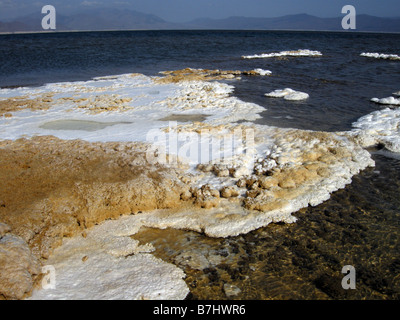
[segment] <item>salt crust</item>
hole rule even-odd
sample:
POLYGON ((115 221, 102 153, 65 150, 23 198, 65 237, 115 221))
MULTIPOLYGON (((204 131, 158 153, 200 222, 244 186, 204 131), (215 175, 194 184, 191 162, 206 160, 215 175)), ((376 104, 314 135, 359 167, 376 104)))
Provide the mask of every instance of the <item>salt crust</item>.
POLYGON ((398 55, 392 54, 374 53, 361 53, 360 56, 372 58, 379 59, 397 60, 400 60, 400 56, 398 55))
POLYGON ((258 68, 256 69, 253 70, 253 71, 262 76, 269 75, 273 74, 272 73, 270 70, 266 70, 258 68))
POLYGON ((250 55, 242 56, 242 58, 247 59, 265 58, 282 57, 288 56, 293 57, 297 57, 318 56, 322 56, 322 53, 319 51, 315 51, 307 49, 298 49, 300 50, 292 51, 284 51, 273 53, 265 53, 257 55, 250 55))
POLYGON ((389 150, 393 152, 400 152, 400 109, 394 109, 386 108, 383 110, 378 110, 362 117, 352 125, 355 129, 349 134, 354 136, 359 144, 364 147, 369 147, 380 144, 384 145, 389 150))
POLYGON ((213 159, 190 171, 184 180, 188 187, 180 198, 189 205, 195 205, 189 210, 158 210, 106 222, 88 231, 88 237, 67 239, 49 258, 48 263, 54 264, 58 273, 56 291, 46 290, 34 291, 34 299, 89 298, 151 298, 184 298, 188 291, 182 279, 184 275, 180 270, 151 256, 151 246, 140 246, 130 238, 142 225, 160 228, 171 227, 199 231, 213 237, 226 237, 245 233, 273 222, 295 222, 294 212, 309 205, 315 206, 328 199, 331 193, 351 183, 351 177, 367 167, 374 165, 369 153, 354 142, 354 133, 347 136, 338 134, 277 128, 246 123, 239 125, 230 123, 240 120, 254 121, 264 109, 257 105, 243 102, 229 95, 234 88, 226 83, 181 80, 175 83, 160 83, 155 79, 141 75, 123 75, 99 78, 86 82, 53 84, 38 88, 0 89, 0 96, 4 101, 15 96, 39 96, 53 91, 53 107, 45 112, 21 110, 13 113, 12 117, 0 119, 4 129, 0 132, 3 139, 15 139, 23 136, 52 134, 62 139, 81 139, 89 141, 146 141, 146 133, 150 130, 198 133, 207 128, 217 129, 215 135, 220 138, 237 130, 245 131, 250 129, 254 132, 255 146, 252 154, 239 146, 229 159, 213 159), (81 131, 45 131, 39 127, 43 122, 63 119, 67 116, 71 119, 130 122, 134 125, 114 126, 99 130, 95 134, 81 131), (156 120, 178 112, 194 114, 197 110, 211 115, 204 122, 176 126, 170 129, 156 120), (96 99, 87 104, 87 100, 94 95, 96 99), (212 183, 223 180, 220 185, 212 183))
POLYGON ((34 290, 30 300, 58 300, 62 299, 95 300, 182 300, 190 292, 183 279, 185 275, 182 270, 149 254, 155 249, 150 245, 139 245, 137 240, 131 239, 130 235, 135 233, 141 224, 142 216, 133 216, 123 217, 115 221, 108 221, 88 231, 85 237, 76 237, 65 240, 63 245, 57 249, 46 263, 55 267, 56 273, 56 289, 34 290))
POLYGON ((273 91, 269 93, 266 93, 265 96, 274 98, 278 98, 282 97, 286 100, 293 101, 297 101, 304 100, 309 98, 309 95, 306 93, 298 91, 296 91, 290 88, 286 88, 284 89, 278 89, 273 91))
MULTIPOLYGON (((372 98, 371 101, 372 101, 379 104, 388 105, 400 105, 400 98, 397 99, 393 97, 388 97, 384 98, 372 98)), ((396 94, 395 92, 394 94, 396 94)))

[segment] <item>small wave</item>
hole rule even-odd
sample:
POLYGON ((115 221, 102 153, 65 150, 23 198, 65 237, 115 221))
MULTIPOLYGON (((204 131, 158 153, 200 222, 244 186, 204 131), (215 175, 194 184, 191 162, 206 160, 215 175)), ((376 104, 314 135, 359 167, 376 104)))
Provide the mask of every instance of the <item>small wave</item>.
POLYGON ((278 98, 282 97, 286 100, 293 101, 297 101, 304 100, 309 98, 309 95, 306 93, 298 91, 296 91, 290 88, 285 88, 287 89, 281 89, 275 90, 269 93, 266 93, 265 96, 274 98, 278 98))
POLYGON ((322 56, 322 53, 319 51, 314 51, 307 49, 298 49, 300 50, 292 51, 294 50, 288 51, 284 51, 272 53, 265 53, 258 55, 252 55, 242 56, 243 59, 247 59, 266 58, 280 57, 287 56, 295 57, 314 56, 322 56))
POLYGON ((379 59, 396 60, 400 60, 400 56, 393 54, 374 53, 373 53, 361 53, 360 56, 371 58, 379 59))

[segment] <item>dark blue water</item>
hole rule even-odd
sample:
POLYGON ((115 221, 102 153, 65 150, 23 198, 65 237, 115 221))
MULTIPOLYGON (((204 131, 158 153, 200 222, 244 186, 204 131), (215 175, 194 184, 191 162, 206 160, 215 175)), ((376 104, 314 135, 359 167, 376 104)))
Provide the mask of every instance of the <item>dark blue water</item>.
POLYGON ((260 123, 305 129, 314 129, 330 131, 347 130, 356 119, 378 108, 374 103, 368 101, 373 97, 385 97, 400 89, 400 61, 384 61, 360 57, 360 52, 400 53, 400 34, 364 34, 352 33, 236 31, 131 31, 127 32, 97 32, 9 35, 0 35, 0 87, 25 85, 30 86, 53 82, 83 80, 98 76, 137 72, 155 76, 159 71, 180 69, 185 67, 233 70, 269 69, 273 72, 273 77, 247 77, 234 84, 236 88, 235 95, 246 101, 256 102, 268 109, 260 123), (240 59, 244 55, 298 49, 308 49, 322 51, 323 57, 275 59, 240 59), (294 103, 279 99, 268 99, 263 96, 266 92, 287 87, 309 93, 310 97, 307 101, 294 103))
MULTIPOLYGON (((369 101, 373 97, 385 97, 400 89, 400 61, 377 60, 360 57, 361 52, 374 52, 400 54, 400 34, 364 34, 352 33, 233 31, 141 31, 137 32, 102 32, 13 35, 0 35, 0 87, 15 86, 35 86, 51 82, 86 80, 98 76, 137 72, 153 76, 164 70, 174 70, 188 67, 195 68, 237 70, 268 69, 274 73, 271 77, 245 77, 232 83, 235 87, 234 95, 243 100, 257 103, 267 108, 258 123, 305 129, 333 131, 350 129, 352 123, 362 116, 382 107, 369 101), (321 50, 323 57, 244 60, 240 56, 295 49, 321 50), (301 102, 291 102, 281 99, 265 98, 264 93, 287 87, 306 92, 311 98, 301 102)), ((216 251, 223 247, 236 256, 235 265, 222 265, 202 271, 185 269, 187 283, 191 290, 191 298, 200 299, 226 298, 223 288, 225 282, 236 284, 241 290, 240 299, 399 299, 400 295, 400 207, 399 196, 400 188, 400 160, 375 155, 376 168, 371 168, 354 177, 351 185, 333 194, 330 200, 314 208, 306 208, 295 214, 300 220, 292 225, 272 225, 239 237, 211 240, 199 234, 185 233, 172 236, 187 239, 188 243, 177 249, 179 253, 200 243, 216 251), (357 271, 357 290, 345 291, 340 287, 341 269, 346 264, 354 265, 357 271)), ((161 241, 157 235, 152 241, 162 258, 173 263, 177 252, 164 244, 157 244, 161 241)))

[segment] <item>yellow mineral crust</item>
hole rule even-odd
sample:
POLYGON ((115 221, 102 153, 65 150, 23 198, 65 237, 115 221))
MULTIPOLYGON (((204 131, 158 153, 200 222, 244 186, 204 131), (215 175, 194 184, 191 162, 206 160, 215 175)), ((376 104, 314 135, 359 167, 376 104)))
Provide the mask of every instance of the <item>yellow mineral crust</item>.
POLYGON ((15 97, 4 99, 0 99, 0 116, 8 117, 12 117, 12 112, 28 109, 32 111, 43 110, 48 110, 51 106, 53 94, 47 93, 37 97, 33 97, 23 96, 15 97))
POLYGON ((156 82, 164 84, 169 83, 176 83, 184 81, 206 81, 215 80, 238 79, 242 75, 258 75, 260 74, 253 70, 248 71, 230 70, 217 70, 199 69, 185 68, 185 69, 161 72, 164 76, 157 79, 156 78, 156 82))

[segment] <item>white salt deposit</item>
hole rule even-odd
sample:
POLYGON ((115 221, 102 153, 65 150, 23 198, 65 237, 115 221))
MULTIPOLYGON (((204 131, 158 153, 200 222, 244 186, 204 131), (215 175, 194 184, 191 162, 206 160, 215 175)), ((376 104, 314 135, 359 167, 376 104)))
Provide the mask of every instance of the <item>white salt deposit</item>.
POLYGON ((400 56, 395 54, 391 54, 375 53, 370 53, 366 52, 368 53, 361 53, 360 56, 371 58, 380 59, 396 60, 400 60, 400 56))
POLYGON ((130 236, 138 231, 141 225, 140 216, 128 216, 116 221, 108 221, 87 231, 87 236, 65 239, 62 246, 56 249, 54 253, 46 263, 55 268, 55 288, 35 290, 29 299, 33 300, 161 300, 184 299, 189 291, 183 279, 185 275, 183 271, 171 264, 164 262, 150 254, 154 249, 151 245, 139 245, 137 240, 133 240, 130 236))
POLYGON ((389 150, 393 152, 400 152, 400 109, 394 109, 386 108, 386 109, 373 112, 365 116, 361 117, 358 121, 353 124, 354 129, 352 133, 357 139, 361 146, 366 147, 382 144, 389 150))
POLYGON ((282 97, 286 100, 293 101, 297 101, 304 100, 309 98, 309 95, 306 93, 294 90, 289 88, 284 88, 286 89, 278 89, 273 91, 269 93, 266 93, 265 96, 269 97, 278 98, 282 97))
POLYGON ((265 53, 261 54, 251 55, 242 56, 242 58, 247 59, 265 58, 282 57, 286 56, 295 57, 319 56, 323 54, 319 51, 315 51, 307 49, 298 49, 300 50, 292 51, 284 51, 272 53, 265 53))
POLYGON ((262 76, 271 75, 272 73, 272 71, 268 70, 260 69, 262 68, 259 68, 252 70, 262 76))
POLYGON ((395 98, 391 96, 392 97, 380 98, 372 98, 371 101, 372 101, 379 104, 390 105, 400 105, 400 98, 395 98))
POLYGON ((141 75, 120 75, 122 76, 104 77, 85 82, 57 83, 35 88, 0 89, 0 100, 15 97, 37 98, 49 93, 54 94, 50 110, 40 111, 21 110, 13 112, 10 118, 0 117, 0 139, 16 139, 23 136, 28 137, 36 135, 53 135, 61 139, 82 139, 90 142, 101 141, 147 141, 150 130, 158 130, 170 126, 168 122, 158 120, 176 114, 198 115, 205 114, 210 115, 206 121, 211 125, 215 125, 243 120, 252 121, 260 118, 259 113, 266 110, 260 106, 255 104, 242 102, 228 95, 233 91, 233 87, 223 83, 213 82, 185 82, 177 84, 156 84, 152 78, 141 75), (72 123, 99 123, 97 131, 90 130, 93 126, 88 126, 89 130, 59 130, 52 130, 52 124, 56 121, 68 121, 72 123), (127 102, 121 103, 122 98, 127 102))

